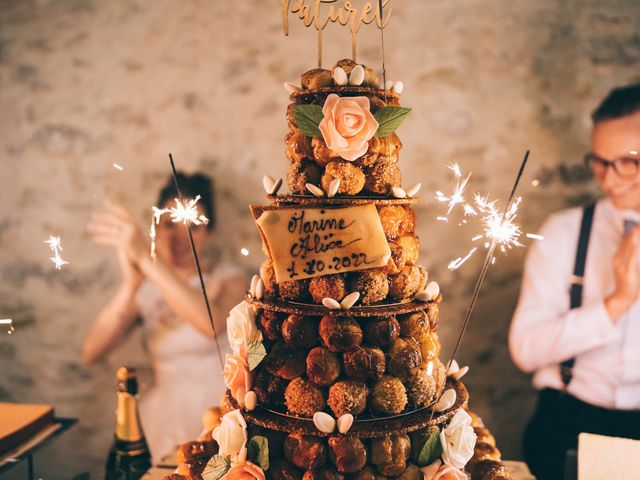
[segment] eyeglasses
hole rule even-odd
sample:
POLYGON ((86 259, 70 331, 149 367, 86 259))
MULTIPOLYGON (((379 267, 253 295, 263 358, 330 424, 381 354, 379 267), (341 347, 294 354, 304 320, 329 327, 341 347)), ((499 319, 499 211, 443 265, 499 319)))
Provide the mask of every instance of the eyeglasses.
POLYGON ((584 161, 587 167, 591 169, 595 177, 603 177, 606 173, 607 168, 611 166, 618 175, 622 177, 633 177, 639 173, 640 158, 628 157, 623 157, 612 160, 607 160, 598 156, 592 152, 588 152, 584 157, 584 161))

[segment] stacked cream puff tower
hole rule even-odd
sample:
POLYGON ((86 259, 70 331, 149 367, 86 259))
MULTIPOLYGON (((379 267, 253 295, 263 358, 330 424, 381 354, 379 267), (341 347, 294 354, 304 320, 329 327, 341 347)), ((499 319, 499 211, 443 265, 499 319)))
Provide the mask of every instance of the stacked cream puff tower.
MULTIPOLYGON (((247 299, 231 311, 226 328, 234 354, 227 357, 225 380, 229 389, 221 404, 224 417, 213 435, 221 450, 209 463, 213 478, 234 477, 241 471, 248 477, 296 480, 355 478, 359 480, 392 477, 415 480, 446 470, 456 476, 472 457, 476 440, 471 416, 465 412, 468 396, 460 377, 467 371, 454 364, 447 373, 439 357, 440 347, 437 335, 440 290, 420 264, 420 242, 415 232, 416 218, 412 208, 421 185, 403 186, 398 163, 402 145, 395 131, 410 110, 400 106, 401 82, 389 82, 383 90, 374 70, 344 59, 329 70, 314 69, 303 74, 299 84, 286 84, 291 100, 287 113, 289 132, 285 137, 290 194, 281 194, 282 181, 264 177, 269 204, 251 206, 267 258, 252 283, 247 299)), ((499 452, 491 450, 481 460, 499 460, 499 452)))

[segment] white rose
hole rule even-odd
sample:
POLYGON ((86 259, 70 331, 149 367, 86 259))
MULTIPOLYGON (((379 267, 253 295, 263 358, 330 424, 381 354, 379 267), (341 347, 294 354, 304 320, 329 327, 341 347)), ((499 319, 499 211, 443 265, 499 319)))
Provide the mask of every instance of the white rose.
POLYGON ((471 424, 471 418, 466 411, 460 409, 451 420, 448 426, 440 432, 440 441, 443 449, 442 458, 444 463, 459 469, 463 468, 473 455, 476 441, 476 435, 471 424))
POLYGON ((219 445, 219 454, 223 456, 229 456, 242 462, 246 456, 247 426, 240 410, 234 410, 222 416, 221 424, 212 431, 212 436, 219 445))
POLYGON ((234 353, 243 356, 245 359, 247 355, 247 345, 250 340, 261 340, 262 336, 256 325, 255 319, 256 315, 251 305, 247 302, 243 301, 231 310, 227 319, 227 333, 230 345, 234 353))

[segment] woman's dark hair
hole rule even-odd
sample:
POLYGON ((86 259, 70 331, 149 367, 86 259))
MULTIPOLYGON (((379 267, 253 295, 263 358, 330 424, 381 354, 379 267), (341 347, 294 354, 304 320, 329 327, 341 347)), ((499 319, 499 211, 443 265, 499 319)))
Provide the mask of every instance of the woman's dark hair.
MULTIPOLYGON (((195 198, 198 194, 201 197, 198 203, 203 209, 206 217, 209 219, 207 226, 208 231, 213 229, 216 223, 214 192, 213 180, 208 176, 202 173, 195 173, 190 175, 177 171, 177 180, 181 193, 185 199, 190 199, 195 198)), ((173 176, 170 176, 160 191, 156 205, 161 208, 169 202, 172 203, 174 199, 179 197, 175 184, 173 176)))
POLYGON ((630 115, 634 114, 640 110, 640 83, 616 88, 611 90, 592 114, 592 119, 595 124, 601 121, 618 119, 630 115))

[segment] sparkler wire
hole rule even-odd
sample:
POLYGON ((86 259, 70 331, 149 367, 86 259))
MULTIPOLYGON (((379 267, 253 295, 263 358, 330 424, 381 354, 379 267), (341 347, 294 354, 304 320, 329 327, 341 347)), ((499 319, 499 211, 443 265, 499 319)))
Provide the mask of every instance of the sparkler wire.
MULTIPOLYGON (((218 338, 209 301, 201 268, 198 256, 197 254, 190 227, 190 222, 185 222, 185 224, 190 242, 192 253, 194 258, 198 273, 201 288, 204 298, 207 310, 214 336, 219 360, 222 370, 224 370, 224 363, 222 357, 218 338)), ((169 158, 172 170, 173 177, 177 192, 181 202, 184 204, 183 197, 177 179, 177 173, 172 155, 173 154, 169 153, 169 158)))
POLYGON ((383 0, 379 0, 378 4, 379 4, 380 19, 381 29, 380 27, 381 37, 382 64, 383 83, 384 95, 385 105, 387 102, 386 73, 385 58, 384 30, 383 4, 383 0))
MULTIPOLYGON (((470 303, 467 309, 462 328, 457 340, 455 347, 445 367, 445 375, 449 370, 454 359, 459 349, 461 342, 470 320, 471 316, 476 304, 479 293, 489 267, 492 263, 493 256, 497 243, 497 238, 493 237, 484 260, 480 273, 476 281, 470 303)), ((503 212, 501 219, 501 226, 504 221, 507 214, 512 204, 516 190, 521 178, 529 156, 530 151, 527 150, 522 161, 508 200, 506 207, 503 212)), ((445 382, 436 397, 435 404, 437 404, 445 390, 446 382, 445 382)), ((435 408, 433 407, 430 419, 432 419, 435 413, 435 408)))

